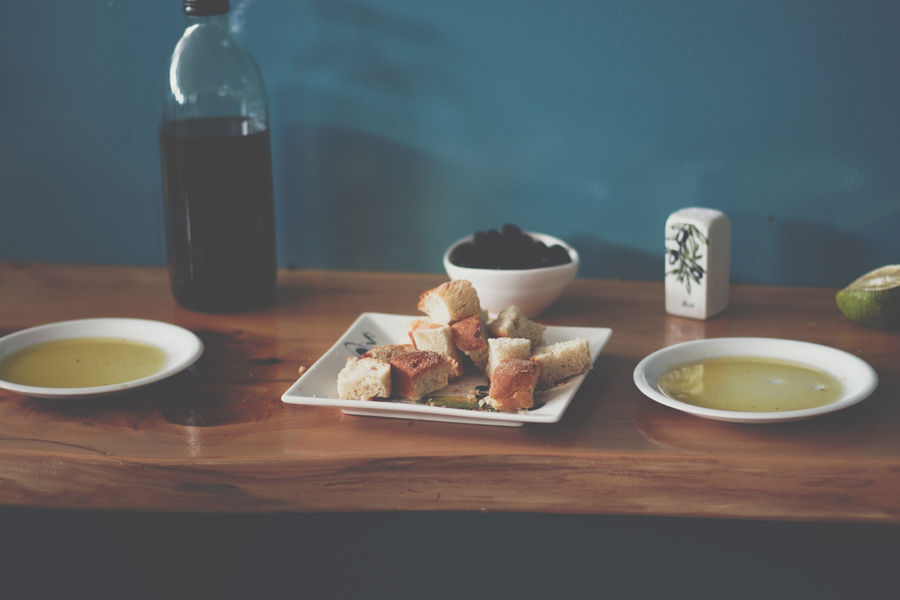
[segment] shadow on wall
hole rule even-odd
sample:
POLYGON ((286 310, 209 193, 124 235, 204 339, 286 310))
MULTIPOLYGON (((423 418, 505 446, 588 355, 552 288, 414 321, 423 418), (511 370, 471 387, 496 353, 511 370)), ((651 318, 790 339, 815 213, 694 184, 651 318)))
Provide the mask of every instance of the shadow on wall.
MULTIPOLYGON (((774 280, 801 286, 844 286, 863 273, 880 265, 872 263, 871 256, 881 254, 867 241, 859 236, 819 224, 801 221, 790 221, 786 223, 769 222, 770 231, 759 231, 752 221, 745 225, 738 219, 733 232, 731 262, 731 280, 735 283, 761 283, 762 275, 774 273, 774 280)), ((586 234, 574 237, 570 242, 578 251, 581 257, 580 277, 662 281, 664 276, 664 255, 662 249, 658 254, 602 240, 586 234)))
POLYGON ((431 162, 413 149, 376 136, 334 128, 292 126, 285 131, 279 153, 284 157, 279 181, 283 203, 278 233, 284 254, 289 257, 301 257, 302 264, 290 263, 290 267, 382 269, 397 265, 412 269, 425 269, 419 249, 425 244, 425 229, 416 225, 428 219, 429 205, 423 201, 428 174, 433 168, 431 162))
MULTIPOLYGON (((658 130, 649 131, 633 120, 612 131, 608 143, 629 139, 625 153, 608 153, 593 142, 576 143, 537 170, 510 130, 492 127, 482 119, 496 117, 488 98, 466 96, 468 72, 458 66, 471 40, 447 37, 442 27, 392 5, 360 0, 312 0, 294 5, 264 32, 270 49, 283 54, 271 101, 281 123, 273 135, 279 203, 279 253, 290 267, 439 270, 439 255, 447 241, 476 229, 522 219, 518 213, 546 220, 583 255, 582 277, 661 280, 664 274, 662 223, 669 212, 688 204, 720 208, 733 220, 732 280, 737 283, 781 283, 789 285, 843 285, 870 268, 897 260, 896 229, 900 214, 888 200, 900 186, 895 155, 854 145, 856 129, 824 128, 815 113, 805 121, 793 118, 798 105, 789 101, 784 114, 771 122, 729 113, 734 124, 714 135, 676 112, 664 113, 658 130), (612 183, 602 194, 577 192, 570 213, 607 216, 620 226, 608 241, 541 202, 560 180, 578 180, 584 174, 570 164, 573 155, 580 166, 597 159, 612 183), (659 221, 647 230, 647 214, 659 221), (468 213, 481 215, 473 225, 468 213)), ((538 147, 533 154, 545 159, 547 147, 538 147)), ((543 106, 526 103, 519 109, 543 106)))
POLYGON ((660 252, 656 254, 630 247, 605 241, 589 234, 580 234, 567 241, 579 252, 581 263, 579 269, 578 277, 588 278, 650 280, 662 281, 664 274, 663 242, 660 238, 660 252))
POLYGON ((790 281, 792 285, 811 286, 844 286, 872 267, 867 266, 866 257, 875 254, 871 244, 857 235, 842 232, 834 228, 814 223, 798 221, 790 221, 776 228, 776 254, 779 258, 774 269, 776 281, 790 281))
POLYGON ((281 113, 282 129, 277 147, 276 184, 282 205, 279 222, 280 251, 292 267, 427 270, 435 266, 427 251, 429 236, 442 208, 433 204, 428 184, 439 171, 433 156, 402 141, 424 137, 432 120, 423 107, 442 106, 452 118, 459 100, 440 57, 444 43, 437 30, 403 14, 391 13, 354 0, 315 0, 302 6, 304 29, 297 35, 289 75, 272 96, 281 113))
POLYGON ((736 208, 724 209, 732 221, 732 281, 740 283, 769 283, 773 281, 789 285, 843 286, 870 269, 896 260, 896 250, 875 241, 897 239, 891 232, 900 224, 900 213, 891 204, 878 200, 898 183, 896 174, 864 156, 835 157, 814 152, 797 155, 782 154, 735 162, 731 168, 719 170, 705 181, 701 194, 710 202, 725 199, 734 207, 748 207, 745 211, 736 208), (828 215, 843 216, 836 224, 821 223, 828 215))
MULTIPOLYGON (((769 283, 773 280, 800 286, 844 286, 871 269, 898 260, 888 249, 881 248, 859 234, 845 232, 826 225, 800 220, 780 221, 772 216, 768 218, 741 212, 733 212, 728 216, 732 219, 731 278, 732 283, 769 283)), ((663 281, 665 268, 663 249, 656 253, 606 241, 589 234, 580 234, 568 240, 582 256, 578 277, 663 281)), ((885 234, 874 239, 884 239, 889 226, 899 226, 900 215, 885 221, 885 234)), ((664 245, 660 231, 660 249, 664 245)))

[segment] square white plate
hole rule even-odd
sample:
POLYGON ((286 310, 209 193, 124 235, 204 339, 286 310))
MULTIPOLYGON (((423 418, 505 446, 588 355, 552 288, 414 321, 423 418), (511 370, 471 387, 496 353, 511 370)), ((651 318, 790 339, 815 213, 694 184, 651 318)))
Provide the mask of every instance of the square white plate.
MULTIPOLYGON (((489 425, 520 426, 526 423, 554 423, 559 421, 587 374, 572 377, 561 386, 535 394, 535 401, 542 404, 533 410, 520 412, 497 412, 433 406, 400 400, 385 400, 363 401, 337 398, 336 384, 338 374, 350 356, 358 356, 375 345, 408 343, 407 326, 411 320, 422 317, 376 313, 362 313, 337 342, 282 395, 284 403, 338 407, 346 414, 489 425)), ((548 326, 544 335, 544 342, 550 344, 579 337, 589 340, 592 361, 596 360, 613 332, 608 328, 568 327, 548 326)), ((463 395, 475 385, 488 385, 487 379, 466 376, 441 391, 435 392, 434 396, 459 394, 463 395)))

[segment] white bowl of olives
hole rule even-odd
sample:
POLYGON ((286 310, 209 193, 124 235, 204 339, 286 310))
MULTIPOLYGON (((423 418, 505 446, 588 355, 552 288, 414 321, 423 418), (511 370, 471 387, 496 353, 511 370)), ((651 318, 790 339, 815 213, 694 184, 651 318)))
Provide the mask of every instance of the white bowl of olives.
POLYGON ((565 242, 548 234, 521 230, 515 225, 508 224, 499 229, 480 231, 456 241, 444 252, 443 261, 446 272, 452 280, 464 279, 471 282, 478 294, 482 307, 494 314, 511 305, 517 305, 526 316, 532 317, 538 315, 556 301, 576 275, 580 259, 576 250, 565 242))

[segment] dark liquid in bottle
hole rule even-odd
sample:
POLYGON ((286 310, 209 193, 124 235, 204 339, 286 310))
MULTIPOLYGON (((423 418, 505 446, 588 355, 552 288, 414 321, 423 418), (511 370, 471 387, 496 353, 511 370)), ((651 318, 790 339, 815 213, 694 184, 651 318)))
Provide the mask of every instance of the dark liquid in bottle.
POLYGON ((245 310, 269 303, 275 295, 276 267, 273 198, 269 131, 248 119, 238 117, 189 119, 170 122, 163 125, 160 131, 168 258, 173 294, 178 302, 191 309, 210 312, 225 312, 245 310))

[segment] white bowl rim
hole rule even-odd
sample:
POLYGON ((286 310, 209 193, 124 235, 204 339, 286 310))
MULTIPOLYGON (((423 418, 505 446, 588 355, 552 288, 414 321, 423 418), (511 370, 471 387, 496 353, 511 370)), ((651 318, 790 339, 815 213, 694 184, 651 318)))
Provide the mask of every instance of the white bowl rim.
POLYGON ((158 347, 166 353, 167 361, 163 368, 147 376, 119 383, 96 386, 71 388, 34 386, 16 383, 0 379, 0 388, 31 397, 54 398, 79 398, 115 394, 165 379, 190 367, 204 353, 204 344, 197 335, 185 328, 172 323, 142 318, 124 317, 96 317, 67 320, 42 324, 12 332, 0 338, 0 360, 18 350, 45 341, 83 337, 98 337, 97 330, 114 330, 115 334, 109 335, 99 334, 99 337, 113 337, 149 343, 158 347))
POLYGON ((576 249, 561 239, 549 234, 527 230, 523 230, 524 233, 550 246, 558 244, 568 251, 571 261, 563 264, 525 269, 501 269, 468 267, 455 264, 450 261, 450 253, 459 245, 474 239, 475 234, 471 234, 458 239, 445 250, 443 258, 445 269, 458 269, 472 272, 497 275, 504 273, 518 275, 536 273, 548 273, 555 270, 560 271, 570 270, 574 267, 576 271, 580 261, 580 257, 576 249))
POLYGON ((740 423, 773 423, 805 419, 837 411, 859 403, 873 393, 877 386, 879 379, 876 371, 864 360, 844 350, 816 343, 782 338, 742 337, 720 337, 699 339, 679 343, 659 349, 642 359, 634 369, 633 378, 636 387, 647 397, 659 403, 692 415, 717 420, 740 423), (820 357, 826 355, 833 359, 839 358, 847 364, 846 372, 855 371, 855 390, 846 389, 840 398, 826 405, 798 410, 761 412, 734 411, 701 407, 676 400, 659 391, 653 373, 657 370, 656 377, 668 368, 710 356, 730 356, 753 356, 784 359, 823 370, 840 379, 843 374, 824 366, 820 357))

